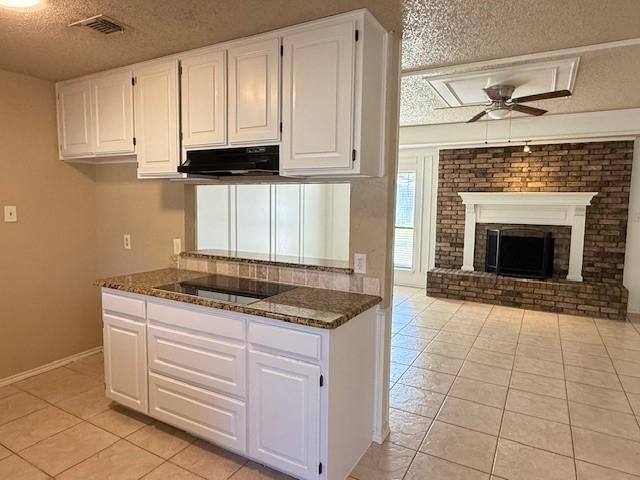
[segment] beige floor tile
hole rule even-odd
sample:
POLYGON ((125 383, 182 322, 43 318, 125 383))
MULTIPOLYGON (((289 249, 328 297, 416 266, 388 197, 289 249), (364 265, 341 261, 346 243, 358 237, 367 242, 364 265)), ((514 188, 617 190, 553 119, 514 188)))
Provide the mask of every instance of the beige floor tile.
POLYGON ((466 356, 470 349, 470 346, 460 345, 433 340, 425 350, 425 352, 437 354, 453 358, 461 359, 463 360, 466 356))
POLYGON ((619 379, 625 392, 629 393, 640 394, 640 378, 629 376, 619 375, 619 379))
POLYGON ((499 434, 503 410, 496 408, 465 400, 452 397, 447 397, 436 419, 441 421, 496 436, 499 434))
POLYGON ((545 337, 537 335, 528 334, 522 331, 518 339, 518 343, 521 344, 553 349, 557 349, 560 348, 560 342, 559 338, 551 337, 545 337))
POLYGON ((563 338, 562 343, 562 348, 563 352, 572 352, 585 354, 589 355, 598 356, 608 357, 607 349, 602 345, 597 345, 581 343, 581 342, 565 340, 563 338))
POLYGON ((458 300, 442 299, 438 299, 427 307, 427 311, 433 311, 450 313, 454 313, 462 306, 463 302, 458 300))
POLYGON ((636 377, 640 377, 640 364, 634 361, 630 361, 618 359, 614 359, 613 363, 615 367, 615 371, 620 375, 624 375, 636 377))
POLYGON ((222 449, 206 442, 198 440, 171 459, 171 462, 191 472, 201 476, 209 480, 225 480, 242 467, 248 461, 244 458, 222 449))
POLYGON ((499 439, 494 470, 493 474, 508 480, 575 480, 575 468, 573 459, 524 445, 505 439, 499 439))
POLYGON ((640 394, 627 394, 630 404, 634 414, 637 416, 640 416, 640 394))
POLYGON ((630 475, 614 470, 584 462, 578 460, 576 462, 577 476, 577 480, 638 480, 638 477, 630 475))
POLYGON ((104 358, 102 353, 98 353, 93 355, 86 357, 66 365, 67 368, 86 375, 91 375, 104 378, 104 358))
POLYGON ((440 393, 446 394, 451 386, 456 377, 452 375, 447 374, 415 367, 409 367, 406 372, 402 375, 398 381, 399 383, 440 393))
POLYGON ((477 324, 464 323, 455 321, 455 315, 442 329, 443 331, 447 331, 452 333, 456 333, 473 336, 477 336, 481 329, 481 325, 477 324))
POLYGON ((425 317, 421 315, 416 317, 411 321, 410 325, 414 325, 419 327, 431 329, 440 329, 447 323, 449 315, 444 318, 425 317))
POLYGON ((588 369, 580 367, 566 365, 565 370, 566 380, 578 383, 582 383, 604 388, 607 388, 615 390, 621 390, 620 382, 615 374, 588 369))
POLYGON ((412 336, 420 338, 427 340, 432 340, 438 335, 439 331, 438 329, 427 328, 418 326, 410 323, 403 327, 398 333, 404 335, 412 336))
POLYGON ((86 459, 116 442, 119 439, 115 436, 87 423, 84 422, 55 435, 32 446, 21 452, 21 456, 46 472, 52 475, 56 475, 76 464, 86 459))
POLYGON ((398 380, 402 375, 409 367, 405 365, 392 362, 390 364, 390 381, 394 382, 398 380))
POLYGON ((153 420, 145 415, 139 413, 117 404, 113 404, 109 409, 95 416, 91 417, 88 421, 93 424, 98 426, 103 429, 121 437, 125 437, 140 429, 146 425, 151 424, 153 420))
POLYGON ((0 460, 0 478, 4 480, 45 480, 49 478, 49 476, 45 474, 21 458, 15 455, 0 460))
POLYGON ((575 455, 577 459, 618 470, 635 475, 640 475, 640 443, 575 427, 572 427, 575 455))
POLYGON ((57 403, 56 406, 74 415, 86 420, 91 417, 108 410, 112 402, 105 394, 105 390, 104 386, 99 386, 73 397, 69 398, 57 403))
POLYGON ((477 337, 477 338, 473 346, 475 348, 507 354, 515 354, 517 343, 513 342, 507 342, 498 340, 494 340, 489 338, 483 337, 477 337))
POLYGON ((61 368, 32 378, 16 384, 20 389, 28 392, 51 403, 56 403, 102 385, 102 380, 94 376, 85 375, 65 368, 61 368))
POLYGON ((508 439, 537 448, 568 456, 573 456, 572 440, 570 427, 564 424, 541 419, 513 412, 506 411, 504 415, 500 434, 501 438, 508 439))
POLYGON ((627 397, 624 392, 597 387, 585 384, 581 384, 567 381, 566 386, 569 400, 575 402, 625 413, 632 413, 627 397))
POLYGON ((431 370, 456 375, 460 369, 464 361, 462 360, 431 353, 423 352, 416 360, 413 365, 414 366, 431 370))
POLYGON ((537 375, 560 379, 564 379, 564 372, 563 365, 559 363, 526 357, 516 355, 514 370, 521 372, 537 375))
POLYGON ((473 362, 466 360, 459 373, 459 376, 485 382, 503 386, 508 386, 511 373, 510 370, 493 367, 473 362))
POLYGON ((385 442, 381 445, 372 442, 370 447, 350 475, 359 480, 402 480, 415 453, 414 451, 389 442, 385 442))
POLYGON ((548 348, 525 344, 518 344, 516 355, 539 360, 550 361, 558 363, 563 363, 562 351, 560 347, 554 348, 548 348))
POLYGON ((436 415, 445 397, 444 395, 437 393, 397 383, 390 391, 390 398, 389 402, 391 407, 415 414, 432 418, 436 415))
POLYGON ((618 436, 632 440, 640 441, 640 430, 633 415, 617 412, 596 407, 573 402, 569 402, 569 407, 571 423, 574 426, 592 430, 611 435, 618 436))
POLYGON ((514 371, 511 376, 510 385, 511 388, 528 392, 550 396, 562 399, 566 399, 566 394, 565 383, 563 380, 554 378, 541 376, 518 371, 514 371))
POLYGON ((178 466, 168 462, 166 462, 142 478, 145 480, 202 480, 202 477, 196 475, 178 466))
POLYGON ((453 397, 459 398, 472 401, 493 407, 504 408, 508 388, 501 386, 478 381, 461 377, 457 377, 452 386, 448 394, 453 397))
POLYGON ((388 440, 393 443, 414 450, 418 449, 427 432, 429 427, 432 423, 432 419, 393 408, 389 408, 389 423, 390 433, 388 440))
POLYGON ((547 396, 510 389, 507 396, 506 406, 506 410, 558 422, 568 424, 569 420, 567 402, 568 401, 547 396))
POLYGON ((456 463, 490 473, 496 446, 496 437, 441 422, 435 421, 421 446, 419 451, 456 463))
POLYGON ((571 352, 563 352, 564 361, 565 365, 570 365, 602 371, 613 373, 615 373, 613 365, 610 359, 606 357, 590 355, 581 353, 571 352))
POLYGON ((44 408, 48 406, 46 402, 27 393, 21 392, 16 394, 0 399, 0 425, 1 425, 33 412, 44 408))
POLYGON ((0 387, 0 399, 2 399, 20 392, 21 391, 17 389, 11 385, 8 385, 0 387))
POLYGON ((418 452, 410 466, 404 480, 489 480, 489 475, 451 462, 418 452))
POLYGON ((638 363, 640 368, 640 351, 624 349, 620 348, 610 347, 608 350, 610 357, 615 360, 621 360, 638 363))
POLYGON ((421 352, 409 349, 400 347, 391 347, 391 362, 398 363, 406 365, 411 365, 421 352))
POLYGON ((1 445, 0 446, 0 460, 9 456, 13 453, 1 445))
POLYGON ((77 424, 82 420, 52 406, 50 406, 0 426, 0 443, 16 452, 18 452, 40 441, 77 424))
POLYGON ((124 440, 120 441, 84 461, 61 474, 56 479, 61 480, 102 480, 107 478, 111 480, 137 480, 163 463, 162 459, 124 440))
POLYGON ((464 346, 469 346, 473 345, 477 337, 474 335, 469 335, 462 333, 453 332, 444 330, 442 330, 435 338, 436 341, 451 343, 464 346))
POLYGON ((472 348, 466 359, 479 363, 495 367, 506 369, 511 369, 513 366, 514 356, 509 354, 505 354, 498 352, 492 352, 485 350, 476 348, 472 348))
POLYGON ((414 350, 421 351, 429 345, 430 340, 425 339, 418 337, 406 335, 399 333, 393 336, 391 343, 393 347, 400 347, 409 349, 414 350))
POLYGON ((187 433, 160 422, 157 422, 144 427, 127 437, 128 441, 145 449, 163 458, 168 459, 184 449, 196 439, 187 433))
POLYGON ((295 480, 294 478, 280 472, 278 472, 265 466, 253 462, 249 462, 229 478, 232 480, 295 480))

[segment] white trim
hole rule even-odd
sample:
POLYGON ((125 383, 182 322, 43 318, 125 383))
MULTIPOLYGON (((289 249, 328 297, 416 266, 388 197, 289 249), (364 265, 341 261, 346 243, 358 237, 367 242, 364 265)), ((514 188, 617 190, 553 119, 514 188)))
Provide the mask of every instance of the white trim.
POLYGON ((571 226, 571 234, 569 264, 567 280, 579 282, 583 280, 582 273, 586 216, 586 209, 598 192, 458 192, 465 207, 464 251, 462 271, 474 272, 474 258, 476 223, 511 223, 527 225, 560 225, 571 226))
POLYGON ((375 360, 374 397, 374 410, 372 440, 381 445, 390 433, 389 424, 389 407, 388 403, 389 389, 389 377, 390 363, 386 346, 391 344, 386 339, 387 325, 390 325, 390 310, 378 306, 376 309, 376 337, 375 360))
POLYGON ((2 387, 31 377, 66 365, 78 360, 103 351, 103 347, 100 346, 81 352, 29 370, 7 377, 0 379, 0 387, 2 387))
POLYGON ((521 144, 527 141, 534 143, 546 143, 597 141, 630 139, 640 134, 640 108, 564 114, 550 114, 539 117, 520 117, 511 119, 511 135, 509 135, 509 120, 489 120, 472 123, 448 123, 400 127, 400 149, 424 147, 444 147, 448 148, 512 144, 521 144))
POLYGON ((633 38, 617 41, 594 44, 564 49, 541 52, 485 61, 473 62, 434 68, 426 68, 420 67, 411 69, 407 69, 402 72, 402 76, 443 74, 463 68, 472 70, 520 62, 530 62, 543 59, 547 60, 551 57, 572 56, 592 52, 617 48, 631 47, 640 45, 640 38, 633 38))

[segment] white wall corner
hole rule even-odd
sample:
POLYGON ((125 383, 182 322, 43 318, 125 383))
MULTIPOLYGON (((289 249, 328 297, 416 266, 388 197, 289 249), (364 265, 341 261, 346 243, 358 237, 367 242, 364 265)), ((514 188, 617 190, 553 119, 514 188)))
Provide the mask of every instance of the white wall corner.
POLYGON ((632 172, 631 187, 629 202, 628 220, 624 274, 624 278, 623 282, 625 286, 629 291, 628 312, 640 313, 640 137, 636 137, 634 144, 633 168, 632 172))
POLYGON ((389 424, 389 391, 390 357, 391 317, 391 308, 383 308, 379 306, 376 309, 376 347, 375 370, 374 393, 374 412, 372 440, 381 445, 390 433, 389 424))

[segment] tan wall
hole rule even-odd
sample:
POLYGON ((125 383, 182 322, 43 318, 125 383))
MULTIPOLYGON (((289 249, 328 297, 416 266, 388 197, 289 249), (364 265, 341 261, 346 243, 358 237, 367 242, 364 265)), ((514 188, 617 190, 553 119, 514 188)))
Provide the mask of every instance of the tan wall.
POLYGON ((57 159, 54 83, 0 70, 0 205, 17 205, 18 223, 4 223, 0 217, 0 379, 100 345, 101 339, 97 289, 91 286, 96 274, 94 245, 96 236, 95 216, 96 208, 93 166, 72 166, 57 159))
POLYGON ((97 232, 97 271, 99 277, 103 277, 168 267, 173 250, 173 238, 181 238, 184 243, 184 184, 162 180, 138 180, 136 176, 136 164, 102 165, 96 167, 96 188, 97 210, 96 218, 97 232), (126 232, 131 235, 131 250, 123 249, 123 236, 126 232))

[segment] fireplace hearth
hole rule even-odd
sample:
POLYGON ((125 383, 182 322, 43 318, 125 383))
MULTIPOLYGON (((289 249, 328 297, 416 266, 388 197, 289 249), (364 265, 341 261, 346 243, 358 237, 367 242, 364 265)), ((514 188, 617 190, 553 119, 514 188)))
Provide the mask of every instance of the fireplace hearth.
POLYGON ((554 250, 554 240, 551 232, 536 229, 520 228, 505 228, 487 230, 486 250, 485 271, 502 275, 529 278, 550 278, 553 274, 554 250))

